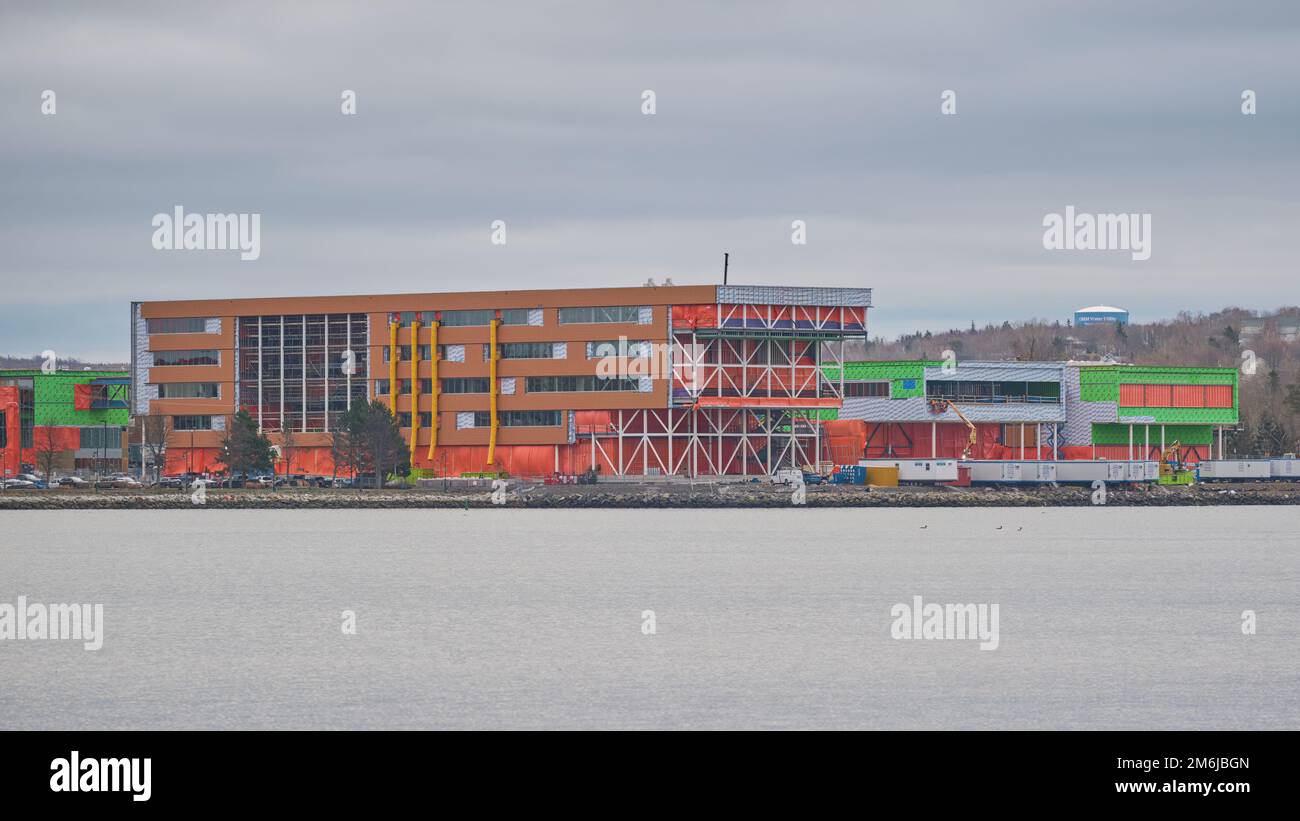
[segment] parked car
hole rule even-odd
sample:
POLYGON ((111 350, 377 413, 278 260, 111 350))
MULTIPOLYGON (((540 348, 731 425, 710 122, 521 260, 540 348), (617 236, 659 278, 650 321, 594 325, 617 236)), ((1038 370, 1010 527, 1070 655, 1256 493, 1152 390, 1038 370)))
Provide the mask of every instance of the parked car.
POLYGON ((14 490, 35 489, 36 485, 31 481, 15 477, 7 479, 0 480, 0 485, 6 490, 14 490))
POLYGON ((69 489, 82 489, 90 487, 90 483, 81 477, 75 476, 68 476, 55 479, 51 483, 51 487, 55 487, 69 489))
POLYGON ((37 475, 32 473, 20 473, 15 478, 29 482, 37 489, 44 489, 48 488, 48 483, 37 475))
POLYGON ((162 476, 156 485, 161 488, 179 488, 182 484, 182 479, 177 476, 162 476))

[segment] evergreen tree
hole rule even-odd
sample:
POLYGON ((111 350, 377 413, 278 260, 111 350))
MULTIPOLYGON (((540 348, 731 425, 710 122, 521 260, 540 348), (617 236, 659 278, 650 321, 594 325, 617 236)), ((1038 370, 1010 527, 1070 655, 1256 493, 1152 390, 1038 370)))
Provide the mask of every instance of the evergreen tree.
POLYGON ((409 470, 409 455, 406 443, 401 436, 398 420, 384 403, 372 400, 368 403, 356 403, 341 417, 339 430, 345 438, 349 452, 355 456, 355 468, 374 471, 376 488, 381 487, 388 472, 403 474, 409 470))
POLYGON ((256 422, 246 410, 241 410, 231 418, 221 442, 220 461, 225 464, 232 477, 239 473, 246 481, 250 471, 271 470, 273 463, 273 453, 272 446, 268 438, 258 431, 256 422))

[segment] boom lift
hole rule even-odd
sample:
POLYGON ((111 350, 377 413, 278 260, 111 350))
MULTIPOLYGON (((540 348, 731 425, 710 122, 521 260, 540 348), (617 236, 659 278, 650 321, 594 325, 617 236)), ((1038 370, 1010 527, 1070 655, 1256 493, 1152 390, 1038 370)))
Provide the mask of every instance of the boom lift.
POLYGON ((1160 485, 1190 485, 1195 483, 1195 472, 1185 465, 1180 457, 1181 445, 1180 440, 1174 440, 1170 446, 1161 451, 1159 463, 1159 474, 1157 482, 1160 485))
POLYGON ((966 426, 969 431, 969 440, 960 459, 965 460, 970 459, 972 451, 977 443, 978 439, 976 427, 955 404, 947 400, 939 399, 931 399, 929 403, 931 412, 941 414, 950 408, 966 426))

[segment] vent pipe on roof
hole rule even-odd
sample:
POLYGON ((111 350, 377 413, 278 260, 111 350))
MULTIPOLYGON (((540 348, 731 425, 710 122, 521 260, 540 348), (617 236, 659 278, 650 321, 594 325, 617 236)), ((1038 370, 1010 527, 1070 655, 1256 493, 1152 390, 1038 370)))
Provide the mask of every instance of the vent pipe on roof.
POLYGON ((724 252, 724 280, 723 282, 724 286, 727 285, 729 262, 729 253, 724 252))

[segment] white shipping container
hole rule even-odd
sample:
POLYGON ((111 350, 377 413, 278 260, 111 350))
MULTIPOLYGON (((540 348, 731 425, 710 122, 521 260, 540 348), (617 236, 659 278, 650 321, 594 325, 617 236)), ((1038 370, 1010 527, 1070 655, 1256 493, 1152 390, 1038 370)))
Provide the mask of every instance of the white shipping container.
POLYGON ((1270 460, 1206 460, 1199 463, 1198 476, 1202 481, 1235 481, 1271 478, 1272 469, 1270 460))
POLYGON ((954 460, 906 460, 875 459, 871 460, 861 460, 858 464, 870 468, 893 467, 899 469, 899 482, 949 482, 958 480, 958 462, 954 460))
POLYGON ((1270 476, 1277 478, 1287 478, 1300 479, 1300 459, 1275 459, 1270 461, 1270 476))

